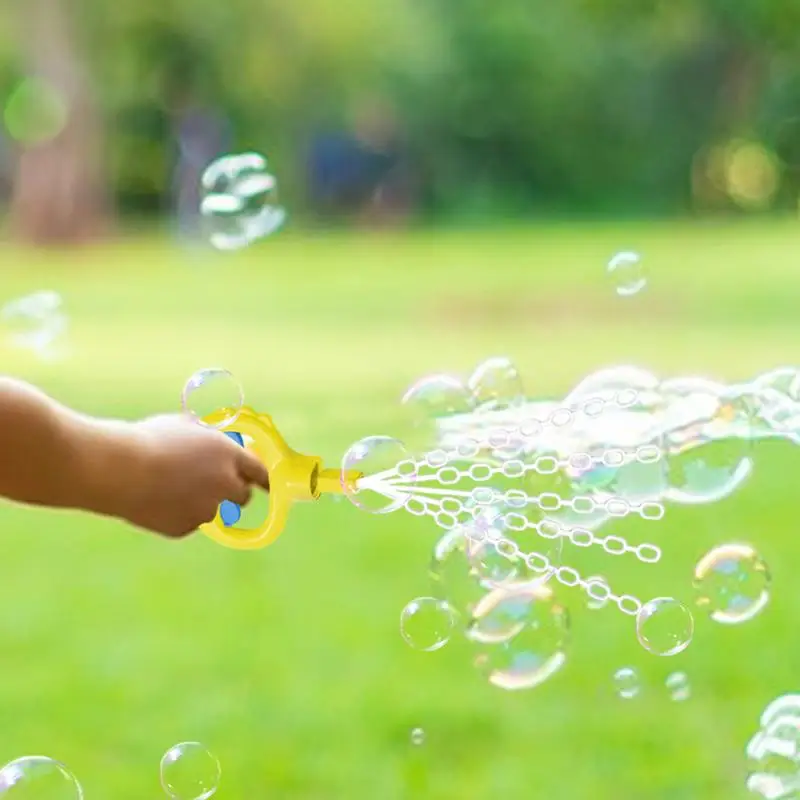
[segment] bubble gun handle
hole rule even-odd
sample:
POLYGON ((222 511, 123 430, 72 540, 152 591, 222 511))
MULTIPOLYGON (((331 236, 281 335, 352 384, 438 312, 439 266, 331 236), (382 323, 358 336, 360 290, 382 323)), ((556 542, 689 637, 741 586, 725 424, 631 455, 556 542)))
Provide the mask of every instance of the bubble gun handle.
POLYGON ((337 469, 323 469, 321 458, 302 454, 292 450, 283 438, 268 415, 256 413, 252 408, 244 407, 232 423, 220 426, 231 413, 223 409, 203 419, 206 424, 217 427, 243 445, 245 436, 249 440, 248 447, 262 462, 268 470, 270 485, 269 509, 266 519, 254 528, 234 528, 223 506, 232 504, 227 501, 219 508, 215 519, 199 527, 202 533, 220 544, 234 549, 251 550, 263 548, 273 543, 282 533, 292 506, 296 502, 317 500, 324 494, 342 494, 346 486, 354 486, 361 474, 356 472, 348 472, 343 476, 337 469))

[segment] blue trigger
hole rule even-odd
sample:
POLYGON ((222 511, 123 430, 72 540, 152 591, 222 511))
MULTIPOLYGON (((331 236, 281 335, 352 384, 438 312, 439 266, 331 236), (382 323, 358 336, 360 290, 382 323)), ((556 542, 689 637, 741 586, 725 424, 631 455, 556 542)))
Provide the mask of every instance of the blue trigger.
POLYGON ((241 434, 235 431, 226 431, 225 434, 227 436, 235 442, 240 446, 244 447, 244 440, 241 434))
MULTIPOLYGON (((226 527, 230 527, 236 524, 241 518, 241 509, 239 505, 229 500, 224 500, 219 507, 219 511, 222 522, 226 527)), ((235 442, 240 446, 244 447, 244 440, 240 433, 233 431, 226 431, 225 435, 235 442)))

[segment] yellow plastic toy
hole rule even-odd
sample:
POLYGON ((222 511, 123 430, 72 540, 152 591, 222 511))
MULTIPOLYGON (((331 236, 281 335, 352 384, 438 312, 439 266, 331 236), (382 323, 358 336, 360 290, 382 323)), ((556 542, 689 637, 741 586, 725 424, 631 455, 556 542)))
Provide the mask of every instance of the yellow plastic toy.
POLYGON ((235 419, 230 410, 222 409, 204 418, 203 422, 235 437, 242 445, 244 438, 248 439, 248 449, 258 457, 268 470, 270 482, 269 511, 265 520, 258 527, 247 529, 234 527, 223 519, 221 506, 214 520, 201 526, 201 532, 218 543, 231 548, 246 550, 260 549, 273 543, 282 532, 292 505, 297 502, 318 500, 323 494, 342 494, 346 489, 355 491, 355 484, 362 474, 354 471, 343 474, 337 469, 323 469, 321 458, 298 453, 289 447, 268 415, 256 413, 251 407, 243 407, 235 419), (224 423, 227 418, 232 418, 231 423, 224 423))

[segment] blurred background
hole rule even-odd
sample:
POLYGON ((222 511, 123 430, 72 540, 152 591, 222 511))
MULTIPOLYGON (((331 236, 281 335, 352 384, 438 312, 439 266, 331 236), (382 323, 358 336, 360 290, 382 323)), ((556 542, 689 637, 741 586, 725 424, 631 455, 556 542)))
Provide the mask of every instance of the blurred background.
MULTIPOLYGON (((350 444, 365 435, 401 433, 400 398, 413 379, 438 370, 466 377, 487 356, 506 354, 519 366, 529 398, 562 398, 587 374, 601 367, 635 363, 664 377, 696 374, 733 382, 797 360, 800 226, 800 4, 786 0, 523 0, 349 0, 345 3, 232 0, 12 0, 0 6, 0 194, 0 305, 46 290, 58 296, 57 358, 17 345, 6 328, 0 343, 3 370, 30 380, 83 411, 128 419, 178 409, 182 385, 198 368, 224 366, 241 381, 248 404, 271 413, 290 444, 337 464, 350 444), (277 233, 231 254, 209 248, 199 211, 201 174, 219 155, 264 153, 289 220, 277 233), (648 284, 633 296, 621 297, 605 267, 623 249, 640 253, 648 284)), ((160 797, 159 759, 176 742, 200 740, 223 765, 219 798, 366 799, 728 800, 747 797, 745 748, 768 701, 798 688, 795 504, 796 448, 773 442, 755 447, 756 471, 745 487, 721 503, 673 509, 645 535, 665 549, 663 564, 615 567, 645 593, 690 598, 693 565, 714 543, 752 541, 771 567, 774 592, 767 610, 745 626, 725 629, 698 618, 693 645, 674 659, 658 659, 640 649, 631 620, 607 610, 588 612, 581 592, 559 590, 574 619, 567 665, 550 682, 529 691, 507 692, 487 684, 461 637, 434 654, 409 649, 398 632, 398 615, 409 599, 432 592, 428 568, 438 535, 432 523, 399 513, 374 518, 342 502, 301 508, 278 544, 258 553, 230 552, 199 536, 180 544, 159 542, 107 519, 0 506, 0 762, 39 752, 63 760, 82 781, 87 799, 160 797), (612 676, 623 667, 636 670, 641 691, 622 701, 612 676), (689 676, 692 698, 675 704, 664 682, 677 669, 689 676)), ((586 568, 604 575, 603 553, 586 568)), ((635 538, 641 522, 618 525, 635 538)))
POLYGON ((4 5, 0 35, 0 89, 4 98, 3 187, 18 231, 30 238, 78 238, 104 230, 111 218, 162 220, 168 210, 191 213, 193 176, 216 155, 230 151, 263 150, 279 170, 284 200, 298 219, 357 224, 525 219, 571 215, 644 215, 797 209, 800 142, 798 43, 793 33, 800 10, 781 0, 732 4, 710 0, 636 3, 577 0, 556 4, 509 1, 490 8, 480 2, 389 0, 379 3, 293 5, 281 2, 206 4, 184 1, 96 4, 89 0, 40 0, 4 5))

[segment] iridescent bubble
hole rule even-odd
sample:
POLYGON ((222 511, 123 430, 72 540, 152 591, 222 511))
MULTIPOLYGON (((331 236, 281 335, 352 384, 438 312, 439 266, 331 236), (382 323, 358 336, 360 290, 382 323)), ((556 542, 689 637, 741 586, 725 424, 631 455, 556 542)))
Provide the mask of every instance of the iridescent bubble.
POLYGON ((485 593, 472 564, 471 551, 475 546, 461 527, 443 533, 434 548, 430 566, 430 574, 436 588, 436 592, 441 594, 453 608, 460 612, 470 614, 474 606, 485 593))
POLYGON ((27 146, 38 146, 54 138, 65 128, 69 115, 69 110, 64 94, 51 84, 39 78, 30 77, 20 82, 7 99, 4 111, 5 126, 11 138, 27 146))
POLYGON ((455 611, 446 601, 431 597, 420 597, 413 600, 405 606, 401 613, 400 620, 400 627, 401 635, 408 645, 415 649, 427 652, 432 652, 440 649, 446 645, 451 637, 457 616, 455 611))
POLYGON ((740 624, 752 619, 764 609, 768 602, 771 576, 766 564, 760 556, 751 546, 744 544, 726 544, 710 550, 697 564, 694 574, 694 584, 697 606, 708 613, 712 620, 727 625, 740 624))
POLYGON ((371 513, 388 513, 403 507, 410 498, 410 491, 417 477, 417 466, 403 443, 397 439, 386 436, 369 436, 353 444, 343 456, 341 468, 341 481, 345 495, 356 506, 371 513), (354 475, 362 476, 354 480, 354 475))
POLYGON ((228 370, 220 368, 208 368, 199 370, 190 377, 184 386, 181 397, 181 404, 184 412, 190 415, 200 423, 212 428, 223 428, 233 423, 239 416, 244 400, 244 393, 241 385, 228 370))
POLYGON ((665 404, 663 419, 665 430, 664 444, 667 455, 669 488, 665 494, 666 498, 682 504, 695 504, 715 502, 727 497, 745 481, 752 471, 752 430, 754 409, 751 393, 700 378, 681 378, 664 382, 660 388, 665 404))
POLYGON ((478 407, 483 410, 503 409, 521 405, 525 400, 523 384, 516 366, 508 357, 494 357, 486 360, 476 367, 469 379, 468 386, 478 407))
POLYGON ((766 798, 782 798, 795 797, 800 783, 800 719, 795 710, 788 708, 782 712, 779 708, 781 697, 762 714, 762 727, 747 745, 746 753, 749 761, 749 772, 747 780, 747 789, 766 798), (769 716, 768 722, 763 720, 764 716, 769 716))
POLYGON ((627 297, 637 294, 646 286, 647 282, 640 254, 630 251, 622 251, 612 257, 607 266, 607 271, 613 282, 618 296, 627 297))
POLYGON ((486 588, 491 589, 501 586, 519 577, 525 569, 525 562, 519 555, 508 552, 502 517, 499 508, 487 508, 475 521, 474 525, 482 526, 481 535, 474 538, 470 554, 470 559, 478 578, 486 588))
POLYGON ((411 743, 416 746, 424 745, 425 739, 425 732, 422 728, 414 728, 411 732, 411 743))
POLYGON ((26 756, 10 762, 0 769, 0 796, 14 800, 82 800, 83 792, 80 784, 64 764, 44 756, 26 756))
POLYGON ((659 656, 673 656, 685 650, 691 642, 694 630, 694 620, 688 609, 675 598, 660 597, 647 602, 639 611, 636 618, 636 630, 639 641, 647 651, 659 656))
POLYGON ((613 680, 615 690, 619 697, 626 700, 635 698, 640 693, 640 680, 637 671, 630 667, 624 667, 617 670, 614 675, 613 680))
POLYGON ((169 749, 162 758, 160 768, 161 784, 168 796, 174 800, 206 800, 214 795, 218 788, 221 776, 221 768, 218 760, 202 743, 189 741, 178 744, 169 749))
POLYGON ((57 355, 56 347, 63 338, 68 326, 68 319, 63 309, 63 298, 55 291, 40 291, 9 301, 0 310, 0 319, 8 332, 13 345, 23 349, 31 350, 44 359, 49 359, 57 355))
POLYGON ((503 548, 503 541, 498 542, 494 539, 488 539, 474 546, 472 560, 478 577, 487 588, 495 588, 515 579, 524 567, 524 563, 518 555, 510 556, 504 555, 503 548))
POLYGON ((462 381, 455 376, 444 374, 433 374, 416 381, 403 395, 401 402, 408 416, 408 422, 413 428, 414 446, 419 449, 427 449, 438 440, 439 433, 438 427, 443 420, 470 413, 474 407, 473 399, 469 391, 462 381))
POLYGON ((533 583, 500 588, 490 593, 477 605, 467 633, 469 638, 482 647, 475 663, 491 684, 506 690, 518 690, 531 688, 541 684, 557 673, 566 662, 566 649, 569 633, 569 615, 565 608, 557 602, 551 589, 545 585, 533 583))
POLYGON ((601 371, 586 378, 568 397, 559 413, 569 423, 556 426, 553 414, 554 432, 560 439, 552 445, 558 450, 572 491, 581 499, 574 500, 572 518, 579 510, 585 520, 575 520, 575 524, 585 527, 605 521, 608 501, 617 498, 629 506, 637 506, 640 502, 660 500, 667 485, 663 432, 659 418, 664 403, 658 391, 658 379, 651 372, 630 367, 618 367, 601 371))
POLYGON ((691 698, 691 686, 686 672, 673 672, 665 679, 665 686, 669 695, 671 700, 675 702, 683 702, 691 698))
POLYGON ((237 250, 273 233, 283 225, 286 217, 285 209, 278 205, 276 178, 267 171, 267 159, 256 153, 223 156, 208 166, 201 179, 204 195, 201 202, 200 210, 208 225, 211 245, 220 250, 237 250))
POLYGON ((775 721, 787 716, 796 717, 800 718, 800 694, 787 694, 777 698, 768 705, 762 713, 760 720, 761 727, 765 729, 772 725, 775 721))

